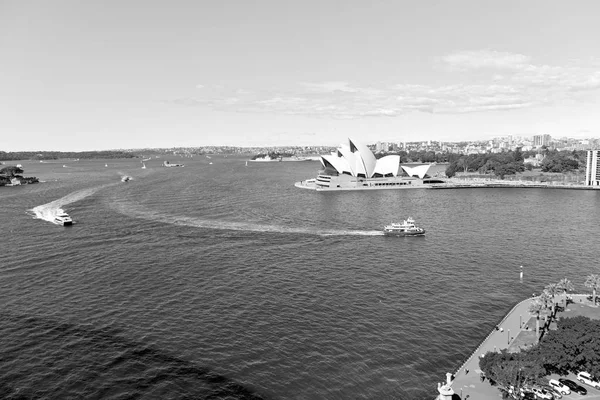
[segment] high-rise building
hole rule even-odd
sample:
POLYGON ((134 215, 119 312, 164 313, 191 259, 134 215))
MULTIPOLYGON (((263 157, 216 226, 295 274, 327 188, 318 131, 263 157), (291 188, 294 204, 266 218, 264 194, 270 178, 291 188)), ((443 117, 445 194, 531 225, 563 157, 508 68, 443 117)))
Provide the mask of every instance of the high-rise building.
POLYGON ((587 153, 586 171, 586 175, 585 184, 588 186, 600 186, 600 165, 599 160, 600 150, 589 150, 587 153))
POLYGON ((534 135, 533 138, 533 144, 535 147, 548 146, 550 143, 551 139, 551 135, 547 134, 542 134, 544 135, 534 135))

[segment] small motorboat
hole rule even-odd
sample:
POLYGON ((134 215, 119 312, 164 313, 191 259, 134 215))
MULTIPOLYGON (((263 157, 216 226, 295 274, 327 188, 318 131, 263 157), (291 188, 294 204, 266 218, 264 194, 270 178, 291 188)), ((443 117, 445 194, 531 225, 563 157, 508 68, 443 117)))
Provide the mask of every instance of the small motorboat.
POLYGON ((421 236, 425 235, 425 229, 416 226, 414 220, 409 217, 409 218, 400 223, 396 222, 392 222, 391 224, 384 227, 384 234, 387 236, 421 236))
POLYGON ((69 226, 73 224, 73 221, 71 217, 66 213, 62 212, 62 213, 57 214, 54 220, 56 223, 65 226, 69 226))

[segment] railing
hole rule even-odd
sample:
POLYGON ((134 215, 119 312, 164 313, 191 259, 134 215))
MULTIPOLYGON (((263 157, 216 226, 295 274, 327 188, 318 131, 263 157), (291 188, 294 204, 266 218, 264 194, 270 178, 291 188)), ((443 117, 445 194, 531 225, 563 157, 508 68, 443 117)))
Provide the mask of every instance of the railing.
MULTIPOLYGON (((455 372, 454 375, 455 377, 459 372, 470 360, 474 355, 480 351, 481 347, 489 338, 494 332, 493 329, 480 343, 477 347, 465 360, 455 372)), ((534 297, 531 297, 523 300, 517 303, 511 308, 509 312, 505 314, 503 318, 495 326, 501 325, 515 309, 525 301, 530 301, 538 296, 534 297)))

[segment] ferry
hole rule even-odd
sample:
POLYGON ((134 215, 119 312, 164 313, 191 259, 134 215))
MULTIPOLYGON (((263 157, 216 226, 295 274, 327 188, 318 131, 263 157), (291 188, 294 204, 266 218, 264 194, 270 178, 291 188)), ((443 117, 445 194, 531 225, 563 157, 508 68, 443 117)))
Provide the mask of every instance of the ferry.
POLYGON ((175 163, 171 163, 168 161, 164 161, 163 165, 166 167, 185 167, 185 165, 183 164, 175 163))
POLYGON ((73 224, 73 222, 71 218, 68 214, 63 212, 57 215, 54 220, 56 223, 65 226, 69 226, 73 224))
POLYGON ((390 223, 392 224, 384 226, 384 234, 387 236, 421 236, 425 235, 425 229, 416 226, 414 220, 410 217, 401 223, 395 222, 390 223))

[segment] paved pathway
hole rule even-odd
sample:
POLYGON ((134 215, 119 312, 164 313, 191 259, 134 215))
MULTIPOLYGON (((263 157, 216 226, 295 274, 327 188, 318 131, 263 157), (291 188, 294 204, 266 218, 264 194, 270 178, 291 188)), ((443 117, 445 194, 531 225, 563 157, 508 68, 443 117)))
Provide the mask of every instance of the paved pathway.
POLYGON ((501 330, 493 330, 488 336, 474 352, 461 368, 455 374, 455 379, 452 385, 455 392, 463 399, 481 400, 501 398, 499 389, 490 385, 487 380, 482 383, 480 379, 479 357, 489 351, 496 351, 508 348, 512 339, 516 337, 520 331, 520 323, 524 324, 529 320, 530 316, 528 309, 534 298, 529 298, 519 303, 509 312, 498 326, 502 328, 501 330))
MULTIPOLYGON (((531 317, 528 310, 530 305, 536 298, 529 298, 519 303, 509 312, 498 326, 503 330, 493 330, 475 351, 471 355, 465 363, 455 374, 455 378, 452 385, 455 393, 459 395, 462 400, 494 400, 502 397, 500 392, 496 386, 491 386, 487 380, 481 382, 480 378, 479 357, 489 351, 495 351, 508 348, 513 339, 517 337, 520 331, 520 323, 524 328, 526 323, 531 317)), ((574 300, 578 301, 579 297, 583 297, 586 295, 573 295, 574 300)), ((540 322, 540 330, 543 323, 542 319, 540 322)))

